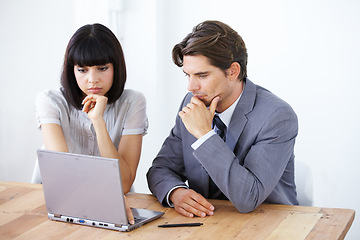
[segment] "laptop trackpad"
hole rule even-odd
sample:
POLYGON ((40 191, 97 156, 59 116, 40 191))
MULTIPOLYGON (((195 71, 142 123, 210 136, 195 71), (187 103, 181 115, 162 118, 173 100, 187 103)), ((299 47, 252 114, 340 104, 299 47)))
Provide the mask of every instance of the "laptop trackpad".
POLYGON ((134 218, 135 219, 138 221, 140 220, 151 219, 158 216, 158 212, 153 211, 145 209, 133 208, 131 208, 134 218))

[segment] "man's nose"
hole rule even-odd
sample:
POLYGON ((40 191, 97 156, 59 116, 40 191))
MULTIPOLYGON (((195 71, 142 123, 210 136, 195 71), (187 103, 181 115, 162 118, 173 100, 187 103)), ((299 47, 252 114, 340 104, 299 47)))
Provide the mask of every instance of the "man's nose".
POLYGON ((188 91, 195 91, 199 89, 200 87, 198 80, 194 77, 189 77, 188 80, 188 91))

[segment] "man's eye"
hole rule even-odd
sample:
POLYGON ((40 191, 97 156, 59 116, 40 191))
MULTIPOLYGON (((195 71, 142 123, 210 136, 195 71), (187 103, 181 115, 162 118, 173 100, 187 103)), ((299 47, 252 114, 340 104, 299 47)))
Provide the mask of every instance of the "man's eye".
POLYGON ((206 75, 199 75, 199 78, 206 78, 208 76, 206 75))

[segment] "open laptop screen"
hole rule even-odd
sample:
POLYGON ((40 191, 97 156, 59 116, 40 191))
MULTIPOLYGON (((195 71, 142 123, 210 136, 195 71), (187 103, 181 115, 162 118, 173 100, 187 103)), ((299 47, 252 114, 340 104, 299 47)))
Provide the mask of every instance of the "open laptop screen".
POLYGON ((122 187, 118 160, 98 157, 65 153, 53 152, 39 149, 38 154, 40 170, 43 183, 44 193, 48 212, 57 215, 63 215, 112 223, 120 225, 128 223, 126 214, 122 187))

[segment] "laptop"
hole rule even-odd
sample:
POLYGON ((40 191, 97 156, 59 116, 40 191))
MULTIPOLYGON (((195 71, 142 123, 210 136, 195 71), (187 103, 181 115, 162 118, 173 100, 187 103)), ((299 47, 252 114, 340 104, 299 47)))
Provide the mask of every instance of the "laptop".
POLYGON ((132 225, 128 222, 118 160, 114 159, 84 155, 51 151, 39 149, 37 152, 45 199, 49 219, 59 221, 121 231, 130 231, 139 227, 149 222, 161 217, 165 213, 143 209, 131 209, 136 223, 132 225))

